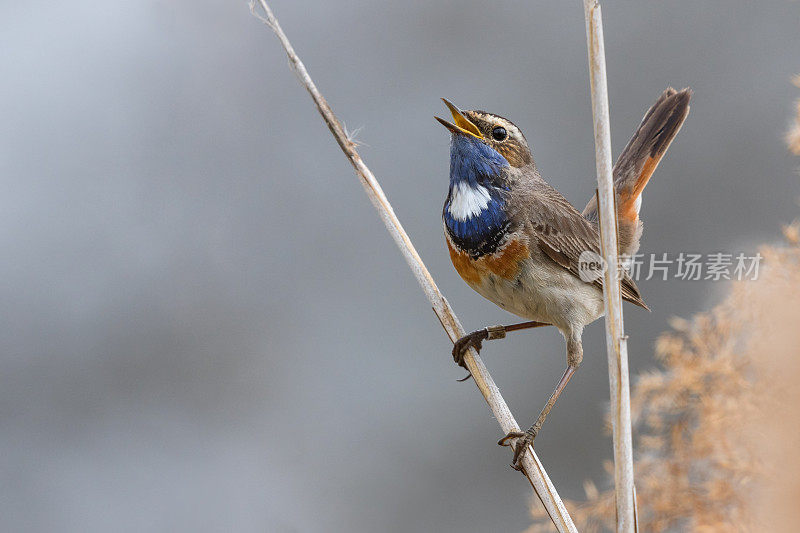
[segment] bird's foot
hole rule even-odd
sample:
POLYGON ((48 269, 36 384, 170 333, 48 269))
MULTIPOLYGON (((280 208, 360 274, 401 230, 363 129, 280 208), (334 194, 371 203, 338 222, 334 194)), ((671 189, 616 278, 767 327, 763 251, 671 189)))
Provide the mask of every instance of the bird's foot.
POLYGON ((498 445, 512 447, 514 453, 510 467, 518 471, 522 471, 521 458, 528 446, 533 446, 537 431, 532 428, 527 431, 511 431, 504 437, 498 441, 498 445), (512 443, 514 440, 517 442, 512 443))
MULTIPOLYGON (((506 336, 505 326, 490 326, 472 332, 462 337, 455 342, 452 352, 453 357, 456 364, 466 369, 467 368, 464 362, 464 356, 470 348, 474 348, 478 353, 482 348, 482 342, 485 340, 491 340, 503 338, 506 336)), ((469 373, 467 376, 459 381, 464 381, 471 377, 469 373)))
POLYGON ((452 350, 453 358, 456 364, 464 368, 466 368, 464 361, 464 357, 466 353, 470 348, 474 348, 478 353, 482 348, 482 341, 488 339, 488 328, 484 328, 465 335, 456 341, 452 350))

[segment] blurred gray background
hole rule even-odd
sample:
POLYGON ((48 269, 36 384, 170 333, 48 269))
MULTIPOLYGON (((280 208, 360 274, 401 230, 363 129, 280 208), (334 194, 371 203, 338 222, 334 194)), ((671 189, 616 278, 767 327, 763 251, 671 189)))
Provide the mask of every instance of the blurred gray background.
MULTIPOLYGON (((42 2, 0 3, 0 237, 3 249, 0 264, 0 531, 388 531, 518 531, 530 524, 528 483, 508 467, 510 452, 494 444, 501 432, 472 383, 455 383, 464 373, 453 365, 448 342, 422 293, 304 91, 300 89, 273 35, 249 14, 247 3, 176 0, 42 2)), ((446 296, 469 329, 515 319, 469 290, 452 269, 442 238, 440 215, 448 181, 448 135, 431 117, 445 112, 438 97, 507 115, 524 129, 542 173, 574 203, 582 207, 593 190, 593 145, 583 16, 580 2, 275 0, 272 6, 325 96, 350 129, 361 126, 362 151, 446 296)), ((789 0, 755 2, 606 0, 603 5, 615 152, 622 148, 647 107, 667 85, 695 89, 691 115, 645 194, 643 252, 752 251, 797 215, 798 178, 781 139, 798 93, 789 78, 800 70, 800 4, 789 0)), ((586 361, 536 441, 537 451, 564 497, 581 497, 584 478, 606 483, 602 462, 612 455, 602 422, 608 393, 603 324, 599 320, 585 334, 586 361)), ((557 331, 538 330, 486 345, 485 360, 522 425, 532 421, 564 367, 564 346, 557 331)), ((718 301, 725 284, 653 280, 639 282, 653 313, 629 306, 625 319, 633 373, 654 367, 653 342, 673 315, 687 316, 718 301)))

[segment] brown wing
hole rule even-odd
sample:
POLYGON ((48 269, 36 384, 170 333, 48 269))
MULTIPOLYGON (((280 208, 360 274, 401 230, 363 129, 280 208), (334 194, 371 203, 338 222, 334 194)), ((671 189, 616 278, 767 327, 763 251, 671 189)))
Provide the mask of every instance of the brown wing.
MULTIPOLYGON (((537 238, 540 249, 551 259, 579 278, 579 257, 584 252, 589 251, 600 256, 599 235, 596 226, 587 220, 557 191, 542 181, 541 184, 527 200, 525 210, 530 226, 530 230, 537 238)), ((642 298, 638 288, 627 272, 623 271, 621 283, 621 291, 623 299, 642 307, 648 309, 642 298)), ((602 289, 604 279, 600 277, 593 283, 602 289)))

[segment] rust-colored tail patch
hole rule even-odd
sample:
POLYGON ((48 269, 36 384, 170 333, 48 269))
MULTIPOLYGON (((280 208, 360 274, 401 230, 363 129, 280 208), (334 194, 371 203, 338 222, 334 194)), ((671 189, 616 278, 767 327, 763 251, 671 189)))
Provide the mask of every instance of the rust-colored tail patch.
MULTIPOLYGON (((641 194, 662 158, 684 122, 689 112, 689 103, 692 93, 689 88, 679 91, 668 87, 645 114, 640 125, 617 160, 613 170, 614 182, 617 193, 617 206, 620 223, 637 223, 641 194)), ((584 218, 597 222, 597 208, 596 199, 592 197, 583 212, 584 218)))
POLYGON ((643 166, 640 174, 632 189, 630 188, 618 190, 617 197, 617 203, 618 216, 628 222, 637 222, 640 205, 639 199, 646 185, 653 174, 664 154, 664 152, 654 157, 648 157, 643 166))

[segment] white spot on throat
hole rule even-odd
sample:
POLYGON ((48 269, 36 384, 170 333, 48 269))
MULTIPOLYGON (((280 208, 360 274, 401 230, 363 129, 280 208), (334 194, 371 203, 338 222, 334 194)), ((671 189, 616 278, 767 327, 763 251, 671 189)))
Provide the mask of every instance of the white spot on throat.
POLYGON ((455 220, 464 221, 474 216, 478 215, 487 208, 490 198, 490 193, 486 188, 480 185, 473 186, 463 181, 458 183, 453 187, 449 209, 449 213, 455 220))

